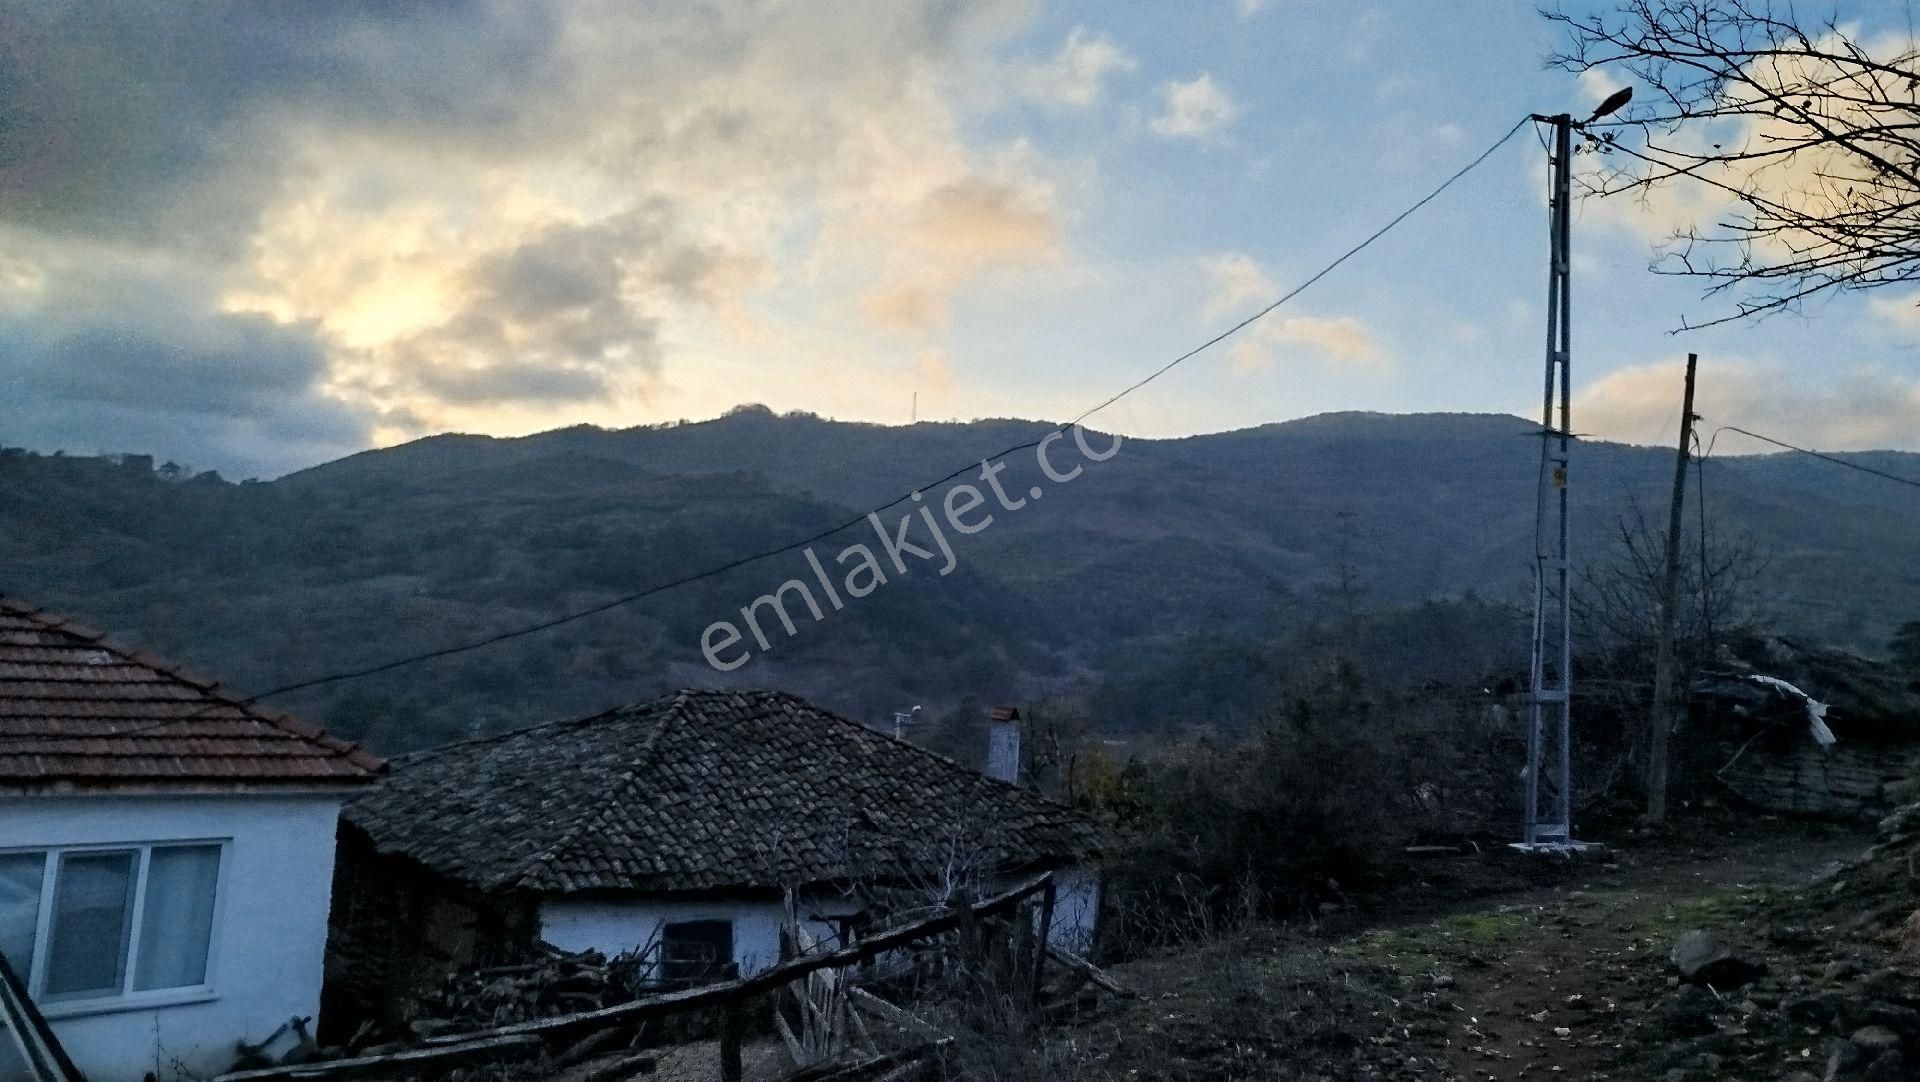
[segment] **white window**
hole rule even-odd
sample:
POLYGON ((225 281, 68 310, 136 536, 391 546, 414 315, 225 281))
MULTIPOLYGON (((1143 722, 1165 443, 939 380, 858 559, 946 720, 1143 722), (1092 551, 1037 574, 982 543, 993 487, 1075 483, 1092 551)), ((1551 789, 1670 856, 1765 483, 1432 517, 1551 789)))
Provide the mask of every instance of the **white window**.
POLYGON ((0 852, 0 950, 38 1001, 51 1007, 66 1002, 205 988, 210 985, 209 960, 223 846, 216 841, 0 852))

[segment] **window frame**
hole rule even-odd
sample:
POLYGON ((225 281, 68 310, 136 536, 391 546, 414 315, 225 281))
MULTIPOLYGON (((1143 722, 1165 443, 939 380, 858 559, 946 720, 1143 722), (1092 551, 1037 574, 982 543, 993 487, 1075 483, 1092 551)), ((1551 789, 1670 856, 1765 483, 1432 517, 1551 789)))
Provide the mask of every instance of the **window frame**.
MULTIPOLYGON (((695 987, 728 979, 729 968, 737 964, 738 939, 739 931, 736 920, 731 917, 695 917, 676 920, 662 920, 659 929, 659 955, 658 978, 665 982, 695 987), (711 932, 723 927, 726 931, 725 956, 715 950, 715 957, 706 961, 707 968, 699 974, 676 976, 669 972, 669 968, 686 965, 685 959, 668 959, 668 933, 670 929, 696 927, 711 932)), ((717 937, 693 936, 692 940, 705 947, 718 947, 717 937)))
POLYGON ((59 1018, 207 1001, 217 998, 216 976, 228 894, 232 838, 206 837, 29 846, 0 847, 0 855, 37 854, 44 858, 32 956, 27 972, 21 974, 30 995, 46 1018, 59 1018), (127 852, 135 854, 131 909, 119 990, 113 992, 71 993, 48 998, 45 991, 55 899, 65 857, 75 854, 127 852), (152 851, 171 848, 216 848, 218 855, 211 926, 209 930, 204 980, 198 985, 135 991, 152 851))

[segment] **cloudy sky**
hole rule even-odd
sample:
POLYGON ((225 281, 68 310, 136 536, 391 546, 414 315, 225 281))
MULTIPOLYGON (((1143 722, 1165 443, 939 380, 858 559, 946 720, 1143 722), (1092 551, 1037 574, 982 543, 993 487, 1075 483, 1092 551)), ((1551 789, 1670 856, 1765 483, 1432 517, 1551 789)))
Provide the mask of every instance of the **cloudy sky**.
MULTIPOLYGON (((848 419, 904 423, 917 393, 921 418, 1069 417, 1273 298, 1463 164, 1524 113, 1588 109, 1610 86, 1542 69, 1556 32, 1523 1, 1219 0, 1120 4, 980 0, 617 2, 5 3, 0 23, 0 443, 69 451, 144 450, 235 476, 266 476, 442 430, 518 434, 581 422, 617 426, 713 416, 745 400, 848 419)), ((1541 147, 1525 132, 1440 202, 1266 322, 1099 416, 1101 425, 1141 436, 1224 430, 1336 409, 1534 411, 1540 364, 1545 235, 1541 147)), ((1650 244, 1703 202, 1583 206, 1576 229, 1576 428, 1641 443, 1672 438, 1680 354, 1703 354, 1702 413, 1822 447, 1920 447, 1920 314, 1909 295, 1839 299, 1795 316, 1671 337, 1680 320, 1725 314, 1689 283, 1648 274, 1650 244)))

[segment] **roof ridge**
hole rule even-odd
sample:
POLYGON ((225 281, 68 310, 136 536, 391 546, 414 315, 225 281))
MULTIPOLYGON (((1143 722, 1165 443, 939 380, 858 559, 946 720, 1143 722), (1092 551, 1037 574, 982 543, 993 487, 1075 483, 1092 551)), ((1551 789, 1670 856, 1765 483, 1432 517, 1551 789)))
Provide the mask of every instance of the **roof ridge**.
POLYGON ((465 737, 430 747, 391 756, 390 761, 396 764, 410 763, 434 757, 453 750, 485 744, 496 743, 543 730, 584 725, 598 721, 623 711, 647 704, 641 701, 619 705, 584 716, 555 718, 498 732, 465 737))
POLYGON ((1072 810, 1073 806, 1028 787, 989 775, 966 765, 951 757, 903 738, 895 739, 881 731, 840 714, 836 711, 808 701, 793 693, 775 689, 769 692, 774 696, 802 704, 812 711, 859 730, 873 737, 899 745, 992 784, 1007 788, 1057 807, 1072 810))
POLYGON ((191 673, 144 650, 121 645, 105 634, 11 596, 0 594, 0 610, 26 619, 49 631, 86 640, 95 648, 118 657, 125 662, 151 670, 170 680, 179 682, 289 735, 333 752, 353 765, 371 774, 380 772, 386 765, 385 761, 367 751, 358 744, 332 735, 323 728, 294 718, 283 712, 260 706, 223 688, 219 682, 191 673))
MULTIPOLYGON (((621 805, 622 797, 637 783, 642 767, 651 759, 664 731, 678 717, 684 715, 689 692, 683 689, 643 704, 650 707, 671 700, 632 758, 623 769, 616 784, 611 787, 606 799, 591 813, 579 818, 538 854, 515 870, 511 885, 531 885, 579 835, 601 822, 621 805)), ((630 705, 578 720, 584 724, 641 704, 630 705)))

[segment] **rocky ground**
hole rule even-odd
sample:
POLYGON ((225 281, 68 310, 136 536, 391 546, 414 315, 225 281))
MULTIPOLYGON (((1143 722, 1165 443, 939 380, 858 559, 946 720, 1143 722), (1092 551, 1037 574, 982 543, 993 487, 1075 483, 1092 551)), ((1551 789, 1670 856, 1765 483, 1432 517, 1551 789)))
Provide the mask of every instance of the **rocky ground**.
POLYGON ((1920 954, 1908 953, 1920 808, 1891 822, 1870 860, 1861 856, 1874 841, 1871 830, 1723 816, 1556 867, 1512 862, 1539 859, 1490 854, 1430 868, 1431 883, 1404 889, 1397 904, 1417 912, 1426 896, 1445 897, 1414 918, 1381 923, 1379 912, 1340 916, 1314 930, 1249 927, 1185 952, 1172 952, 1117 967, 1145 996, 1078 1027, 1056 1043, 1054 1077, 1214 1079, 1457 1079, 1870 1080, 1920 1078, 1920 954), (1458 903, 1476 879, 1492 894, 1458 903))

